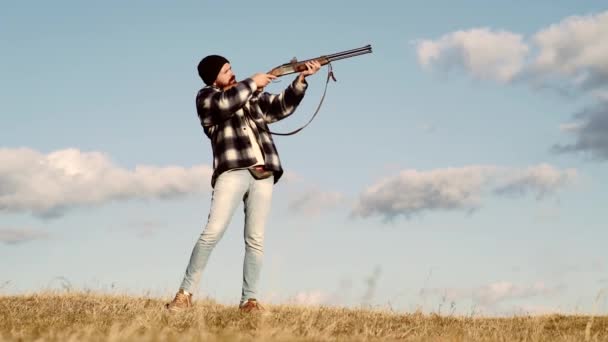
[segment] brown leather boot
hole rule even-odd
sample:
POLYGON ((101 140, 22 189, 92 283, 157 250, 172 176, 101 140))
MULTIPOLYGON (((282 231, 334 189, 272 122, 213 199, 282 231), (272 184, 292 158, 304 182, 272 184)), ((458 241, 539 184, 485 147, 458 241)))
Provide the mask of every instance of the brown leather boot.
POLYGON ((255 312, 262 312, 266 310, 258 303, 256 299, 252 298, 250 298, 244 303, 239 306, 239 310, 242 312, 248 313, 255 312))
POLYGON ((169 303, 165 305, 165 308, 170 311, 175 312, 190 308, 192 307, 192 294, 186 294, 182 288, 176 294, 174 299, 169 303))

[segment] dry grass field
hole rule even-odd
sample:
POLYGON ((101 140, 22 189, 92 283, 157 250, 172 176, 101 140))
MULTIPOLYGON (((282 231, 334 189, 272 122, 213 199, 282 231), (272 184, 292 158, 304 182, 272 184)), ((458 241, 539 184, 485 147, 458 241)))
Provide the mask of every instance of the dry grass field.
POLYGON ((244 314, 239 312, 235 306, 228 306, 202 300, 195 301, 195 306, 191 311, 175 314, 166 313, 162 308, 164 301, 158 299, 84 293, 41 293, 32 295, 0 296, 0 341, 253 341, 451 341, 608 341, 608 317, 570 316, 553 315, 549 316, 498 318, 455 317, 434 315, 412 314, 356 309, 343 309, 326 307, 268 306, 266 314, 244 314))

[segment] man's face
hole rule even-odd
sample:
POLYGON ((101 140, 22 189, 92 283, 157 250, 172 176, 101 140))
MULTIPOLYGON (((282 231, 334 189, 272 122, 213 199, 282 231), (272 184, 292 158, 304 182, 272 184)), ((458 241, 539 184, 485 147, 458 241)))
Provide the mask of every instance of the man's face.
POLYGON ((222 67, 214 83, 220 88, 224 88, 232 85, 236 83, 236 79, 234 74, 232 71, 231 66, 229 63, 225 63, 222 67))

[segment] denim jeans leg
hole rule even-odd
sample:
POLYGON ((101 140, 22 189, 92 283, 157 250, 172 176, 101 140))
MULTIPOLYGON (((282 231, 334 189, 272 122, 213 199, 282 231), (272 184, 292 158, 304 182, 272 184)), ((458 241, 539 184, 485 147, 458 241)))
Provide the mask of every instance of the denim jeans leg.
POLYGON ((263 253, 264 231, 268 215, 271 208, 272 194, 274 181, 272 176, 269 178, 261 180, 256 180, 251 176, 251 186, 244 200, 245 216, 245 227, 244 231, 245 249, 245 255, 243 269, 243 283, 241 300, 241 304, 251 298, 257 298, 258 282, 263 260, 263 253))
POLYGON ((212 250, 223 235, 232 218, 233 214, 243 198, 249 186, 249 172, 245 170, 237 170, 223 173, 219 176, 214 187, 209 215, 207 224, 194 247, 180 288, 190 293, 197 289, 200 281, 201 274, 207 263, 212 250))

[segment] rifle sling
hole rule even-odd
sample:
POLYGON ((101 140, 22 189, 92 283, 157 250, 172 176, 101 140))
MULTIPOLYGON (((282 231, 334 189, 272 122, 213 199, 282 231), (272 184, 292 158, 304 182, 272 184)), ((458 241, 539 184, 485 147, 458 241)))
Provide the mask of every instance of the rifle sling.
POLYGON ((314 113, 308 122, 303 126, 293 131, 284 133, 270 131, 270 130, 260 126, 255 120, 253 120, 258 128, 269 133, 274 135, 285 136, 293 135, 299 132, 311 123, 315 117, 318 113, 320 109, 326 94, 327 89, 330 79, 333 79, 334 83, 336 80, 333 73, 333 69, 331 63, 328 63, 328 73, 324 90, 323 94, 319 103, 314 113))

